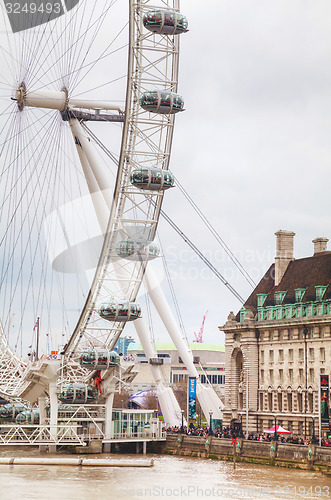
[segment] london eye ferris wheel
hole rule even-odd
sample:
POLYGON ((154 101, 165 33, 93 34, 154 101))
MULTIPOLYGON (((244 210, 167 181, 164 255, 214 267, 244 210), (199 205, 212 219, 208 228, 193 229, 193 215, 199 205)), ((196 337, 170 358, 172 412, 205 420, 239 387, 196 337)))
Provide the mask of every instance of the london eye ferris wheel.
MULTIPOLYGON (((62 3, 62 15, 53 16, 52 2, 45 4, 38 27, 31 23, 34 12, 26 12, 16 27, 9 7, 2 8, 1 52, 2 56, 0 136, 1 241, 0 306, 2 357, 9 369, 2 372, 0 387, 6 393, 16 394, 20 381, 24 379, 24 363, 14 352, 21 354, 32 346, 36 327, 42 323, 47 348, 51 342, 62 344, 63 367, 69 366, 71 361, 80 359, 83 370, 111 366, 111 352, 126 323, 133 320, 144 349, 151 362, 157 354, 146 332, 137 295, 143 278, 154 302, 161 310, 161 316, 194 377, 198 377, 192 358, 176 328, 147 263, 161 253, 155 239, 164 192, 175 184, 169 167, 175 116, 184 110, 184 101, 178 91, 179 37, 189 29, 187 21, 180 11, 179 0, 161 0, 157 7, 149 0, 131 0, 125 5, 117 0, 100 1, 92 4, 83 0, 62 3)), ((216 416, 220 402, 209 398, 205 411, 214 405, 216 416)), ((151 366, 155 380, 161 384, 158 366, 151 366)), ((71 373, 69 377, 81 380, 82 372, 71 373)), ((179 413, 171 395, 169 404, 179 413)))

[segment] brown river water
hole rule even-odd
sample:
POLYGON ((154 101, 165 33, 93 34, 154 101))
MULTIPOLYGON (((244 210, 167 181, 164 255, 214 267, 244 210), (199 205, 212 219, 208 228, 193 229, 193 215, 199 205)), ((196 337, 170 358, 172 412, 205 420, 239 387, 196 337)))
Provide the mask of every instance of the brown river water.
MULTIPOLYGON (((133 499, 173 499, 177 498, 198 499, 247 499, 251 498, 268 499, 331 499, 331 479, 318 473, 302 470, 296 470, 240 463, 236 463, 236 471, 231 463, 207 459, 201 459, 156 455, 146 455, 146 458, 154 457, 154 466, 149 468, 119 468, 63 466, 0 465, 0 500, 36 500, 84 500, 133 499)), ((0 456, 39 456, 39 452, 6 449, 0 451, 0 456)), ((144 455, 89 455, 87 458, 144 459, 144 455)), ((45 457, 53 456, 46 453, 45 457)), ((62 455, 57 454, 57 459, 62 455)))

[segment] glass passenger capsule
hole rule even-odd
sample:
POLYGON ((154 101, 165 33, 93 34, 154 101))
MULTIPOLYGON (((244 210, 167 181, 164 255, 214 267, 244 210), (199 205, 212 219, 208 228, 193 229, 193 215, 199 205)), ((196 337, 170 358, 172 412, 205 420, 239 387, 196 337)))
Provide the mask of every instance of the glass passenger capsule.
POLYGON ((150 90, 142 93, 139 99, 139 103, 142 108, 147 111, 156 113, 161 114, 173 114, 184 110, 184 101, 182 97, 178 94, 165 90, 150 90))
POLYGON ((115 351, 111 351, 106 349, 89 349, 82 352, 79 361, 80 365, 86 368, 98 370, 105 370, 111 367, 116 366, 120 364, 120 357, 115 351))
POLYGON ((80 404, 91 403, 97 400, 97 389, 89 385, 80 383, 74 383, 72 384, 63 384, 61 388, 61 392, 58 397, 60 401, 66 404, 80 404))
POLYGON ((126 239, 118 243, 116 247, 116 252, 119 257, 134 261, 140 261, 151 260, 159 256, 160 252, 160 248, 157 244, 153 242, 149 242, 148 240, 140 239, 135 240, 131 239, 126 239))
POLYGON ((174 186, 174 177, 172 173, 167 170, 159 168, 141 168, 131 171, 130 181, 132 185, 141 189, 146 190, 150 190, 159 191, 168 189, 174 186))
POLYGON ((137 303, 124 301, 122 302, 109 301, 102 304, 101 305, 97 313, 103 318, 110 321, 132 321, 140 317, 141 317, 141 307, 137 303))
POLYGON ((4 405, 0 406, 0 418, 7 419, 15 419, 17 415, 21 412, 25 410, 25 408, 22 404, 18 403, 12 404, 9 403, 4 405))
POLYGON ((179 34, 184 33, 188 31, 188 22, 186 17, 179 13, 173 11, 163 10, 154 10, 146 13, 143 18, 143 23, 146 29, 152 32, 159 34, 164 34, 168 35, 179 34))
POLYGON ((33 424, 35 425, 40 423, 40 416, 39 409, 35 409, 31 410, 26 410, 19 413, 16 418, 16 423, 24 425, 29 424, 33 424))

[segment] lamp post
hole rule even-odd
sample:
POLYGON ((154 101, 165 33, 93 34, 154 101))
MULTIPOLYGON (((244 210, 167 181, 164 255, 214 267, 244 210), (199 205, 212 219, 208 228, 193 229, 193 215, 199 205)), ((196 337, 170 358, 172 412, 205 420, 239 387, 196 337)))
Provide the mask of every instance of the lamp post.
POLYGON ((210 409, 209 413, 210 417, 209 433, 210 437, 211 436, 213 435, 212 424, 212 417, 213 413, 210 409))
POLYGON ((277 416, 275 413, 274 418, 274 429, 275 427, 274 436, 274 441, 277 441, 278 440, 277 427, 277 416))
POLYGON ((181 410, 181 431, 180 431, 183 435, 184 431, 184 410, 181 410))

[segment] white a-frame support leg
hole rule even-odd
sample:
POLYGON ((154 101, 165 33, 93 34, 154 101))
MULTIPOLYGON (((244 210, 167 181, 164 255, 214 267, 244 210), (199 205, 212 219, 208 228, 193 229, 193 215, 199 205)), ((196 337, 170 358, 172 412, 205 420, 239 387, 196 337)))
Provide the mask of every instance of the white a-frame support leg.
POLYGON ((144 283, 153 302, 171 338, 176 346, 178 351, 189 374, 189 376, 197 379, 197 396, 204 414, 208 421, 210 412, 212 411, 213 419, 217 419, 222 420, 222 410, 224 406, 211 385, 207 386, 202 385, 199 378, 199 374, 193 362, 193 356, 186 340, 182 336, 166 299, 160 287, 154 272, 150 266, 147 266, 144 277, 144 283))

